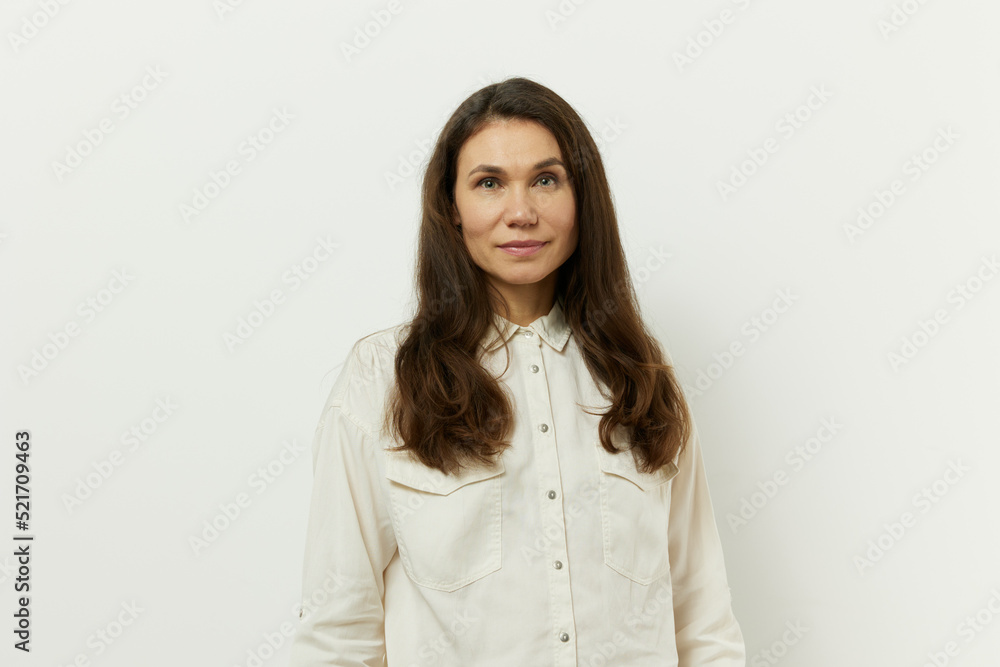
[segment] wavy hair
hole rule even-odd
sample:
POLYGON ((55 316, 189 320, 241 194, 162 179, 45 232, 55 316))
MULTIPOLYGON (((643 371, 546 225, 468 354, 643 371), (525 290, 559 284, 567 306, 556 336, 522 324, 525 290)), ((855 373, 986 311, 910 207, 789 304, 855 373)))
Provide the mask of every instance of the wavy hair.
POLYGON ((592 377, 601 384, 612 404, 599 421, 599 441, 608 452, 618 451, 611 443, 611 433, 618 427, 626 428, 638 469, 650 473, 669 463, 684 447, 692 430, 689 411, 671 365, 666 364, 662 350, 641 319, 620 236, 611 194, 599 151, 584 121, 568 103, 546 86, 517 76, 483 87, 464 100, 446 122, 430 156, 422 184, 422 217, 419 230, 415 282, 418 302, 415 315, 406 325, 395 358, 395 383, 389 394, 384 426, 401 445, 390 449, 411 451, 424 464, 450 474, 463 466, 490 463, 508 447, 514 406, 498 379, 486 370, 480 359, 481 341, 494 327, 494 312, 509 318, 509 306, 468 252, 457 222, 454 193, 458 152, 470 137, 490 122, 518 119, 536 121, 555 136, 565 162, 576 205, 579 240, 575 251, 558 270, 556 294, 592 377))

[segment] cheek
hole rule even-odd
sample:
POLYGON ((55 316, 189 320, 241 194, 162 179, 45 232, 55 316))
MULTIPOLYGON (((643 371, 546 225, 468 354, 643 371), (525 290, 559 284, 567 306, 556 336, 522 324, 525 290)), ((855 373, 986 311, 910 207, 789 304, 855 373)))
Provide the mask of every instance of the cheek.
POLYGON ((571 206, 567 213, 564 221, 565 225, 563 233, 565 246, 564 251, 567 258, 572 254, 578 244, 579 232, 579 226, 576 220, 575 210, 571 206))
POLYGON ((488 234, 482 226, 467 223, 463 223, 463 228, 465 244, 469 251, 474 256, 480 256, 484 254, 489 243, 488 234))
POLYGON ((571 194, 568 196, 561 194, 544 201, 540 202, 537 210, 540 216, 546 220, 550 226, 559 232, 563 232, 574 224, 576 215, 575 210, 575 203, 571 194))
POLYGON ((569 198, 568 202, 562 203, 559 207, 555 220, 557 220, 561 230, 568 235, 575 233, 576 223, 576 211, 574 199, 569 198))
POLYGON ((463 228, 468 230, 473 234, 481 234, 497 216, 496 207, 487 202, 466 201, 460 209, 460 213, 463 223, 463 228))

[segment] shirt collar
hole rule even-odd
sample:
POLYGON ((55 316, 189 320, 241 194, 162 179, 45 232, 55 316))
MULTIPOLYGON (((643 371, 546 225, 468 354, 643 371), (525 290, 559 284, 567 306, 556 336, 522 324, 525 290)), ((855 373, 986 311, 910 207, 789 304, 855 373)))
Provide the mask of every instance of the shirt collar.
POLYGON ((501 338, 496 338, 496 332, 492 330, 486 337, 485 341, 492 341, 492 345, 484 342, 482 346, 488 351, 503 344, 500 341, 507 342, 518 332, 528 330, 532 331, 548 344, 556 350, 561 352, 567 343, 571 330, 567 322, 559 299, 557 298, 548 314, 538 318, 526 326, 518 325, 509 321, 501 315, 494 313, 494 324, 501 333, 501 338))

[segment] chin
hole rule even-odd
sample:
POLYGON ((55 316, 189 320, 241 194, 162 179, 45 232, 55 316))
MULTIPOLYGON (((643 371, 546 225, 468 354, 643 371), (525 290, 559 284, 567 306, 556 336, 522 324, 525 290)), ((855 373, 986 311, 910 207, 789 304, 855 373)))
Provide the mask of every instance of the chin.
POLYGON ((533 273, 529 275, 522 274, 502 276, 500 277, 507 283, 513 285, 518 285, 533 284, 542 281, 548 274, 543 272, 533 273))

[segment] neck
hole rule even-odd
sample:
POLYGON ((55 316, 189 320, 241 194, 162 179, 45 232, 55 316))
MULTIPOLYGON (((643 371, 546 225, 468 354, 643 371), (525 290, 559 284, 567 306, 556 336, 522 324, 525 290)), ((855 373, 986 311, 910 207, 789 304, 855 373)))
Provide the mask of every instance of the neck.
POLYGON ((555 297, 554 293, 536 293, 529 295, 520 295, 520 298, 505 295, 505 300, 510 311, 508 321, 520 326, 528 326, 537 319, 549 313, 555 302, 555 297))
MULTIPOLYGON (((527 326, 537 319, 549 313, 556 301, 556 284, 558 272, 554 271, 541 281, 523 284, 494 283, 510 311, 509 321, 520 326, 527 326)), ((502 307, 495 309, 502 314, 502 307)))

